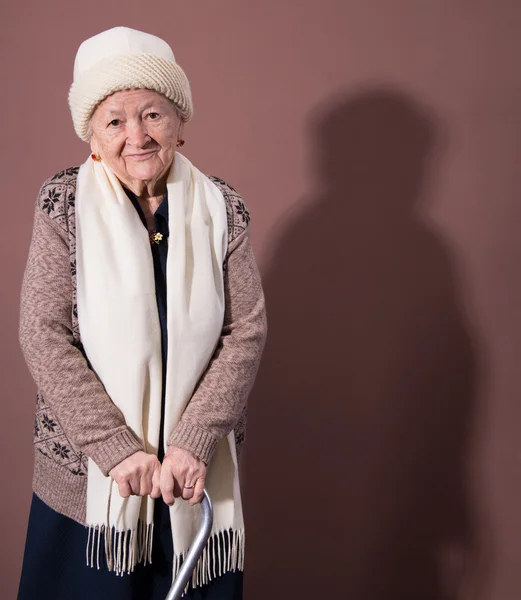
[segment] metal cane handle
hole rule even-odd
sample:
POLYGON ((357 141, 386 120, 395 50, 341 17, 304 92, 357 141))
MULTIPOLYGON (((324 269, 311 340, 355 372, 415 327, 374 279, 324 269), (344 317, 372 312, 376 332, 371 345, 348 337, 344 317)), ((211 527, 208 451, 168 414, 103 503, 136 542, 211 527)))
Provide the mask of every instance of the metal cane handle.
POLYGON ((209 538, 213 524, 213 507, 209 496, 205 490, 201 506, 202 519, 200 528, 188 553, 181 567, 175 580, 172 585, 168 594, 165 600, 179 600, 188 582, 192 576, 193 572, 200 557, 209 538))

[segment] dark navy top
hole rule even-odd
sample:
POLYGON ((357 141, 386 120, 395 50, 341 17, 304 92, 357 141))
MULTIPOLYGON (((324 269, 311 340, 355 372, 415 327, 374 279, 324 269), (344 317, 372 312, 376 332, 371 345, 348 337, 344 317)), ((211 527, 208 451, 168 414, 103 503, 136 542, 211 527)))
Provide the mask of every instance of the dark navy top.
MULTIPOLYGON (((163 429, 165 394, 168 339, 167 322, 167 277, 166 272, 168 251, 169 229, 169 221, 168 196, 166 195, 154 214, 154 222, 155 232, 163 235, 162 239, 157 243, 151 238, 151 248, 153 261, 155 281, 156 296, 161 332, 162 358, 162 401, 160 435, 158 450, 158 459, 162 460, 164 453, 163 449, 164 443, 163 429)), ((137 198, 131 191, 124 188, 128 196, 135 208, 144 226, 148 230, 146 218, 137 198)))
MULTIPOLYGON (((166 364, 167 350, 167 329, 166 325, 167 305, 167 295, 166 272, 168 249, 169 227, 168 220, 169 216, 168 199, 166 195, 154 215, 155 232, 162 234, 163 238, 157 243, 151 240, 151 246, 154 268, 156 294, 162 338, 162 349, 163 363, 166 364)), ((130 190, 124 189, 139 215, 144 227, 148 229, 145 216, 136 196, 130 190)))

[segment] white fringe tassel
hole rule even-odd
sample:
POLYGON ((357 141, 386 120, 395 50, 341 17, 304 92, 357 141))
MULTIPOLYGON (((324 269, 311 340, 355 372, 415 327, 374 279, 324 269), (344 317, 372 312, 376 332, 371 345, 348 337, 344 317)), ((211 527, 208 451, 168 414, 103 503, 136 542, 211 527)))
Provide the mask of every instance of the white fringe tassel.
MULTIPOLYGON (((191 583, 192 587, 195 588, 208 584, 215 577, 223 575, 227 572, 244 570, 244 554, 245 535, 244 530, 225 530, 214 533, 207 543, 193 573, 191 583)), ((183 562, 186 555, 174 555, 173 579, 175 579, 183 562)))
POLYGON ((137 531, 116 532, 114 528, 107 529, 105 525, 89 527, 86 555, 86 566, 100 568, 100 561, 102 546, 105 554, 106 564, 109 571, 113 571, 118 575, 130 574, 138 563, 142 562, 146 565, 152 563, 152 554, 153 524, 147 525, 142 521, 138 521, 137 531), (102 536, 104 540, 103 546, 101 542, 102 536))
MULTIPOLYGON (((142 562, 146 565, 152 563, 152 556, 153 524, 146 525, 143 521, 139 521, 137 531, 116 532, 114 528, 108 529, 104 526, 89 526, 86 554, 86 560, 87 566, 100 569, 100 557, 103 548, 108 569, 121 576, 133 572, 136 565, 142 562), (100 542, 103 536, 104 543, 100 542)), ((243 529, 219 531, 213 534, 208 541, 193 573, 191 584, 193 588, 208 584, 211 580, 228 572, 244 570, 244 559, 245 533, 243 529)), ((184 561, 186 554, 174 554, 173 561, 173 580, 177 577, 180 568, 184 561)))

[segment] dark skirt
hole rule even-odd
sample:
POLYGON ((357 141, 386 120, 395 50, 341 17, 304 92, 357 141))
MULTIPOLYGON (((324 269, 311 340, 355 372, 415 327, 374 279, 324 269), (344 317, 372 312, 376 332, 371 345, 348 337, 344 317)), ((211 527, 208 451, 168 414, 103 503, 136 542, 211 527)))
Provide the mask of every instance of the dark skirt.
MULTIPOLYGON (((104 567, 99 569, 86 567, 87 528, 54 511, 33 494, 18 600, 165 600, 171 585, 172 561, 173 551, 168 507, 158 499, 155 507, 152 565, 138 566, 130 575, 118 576, 104 567)), ((232 572, 217 578, 205 586, 190 590, 183 598, 190 600, 242 600, 242 572, 232 572)))

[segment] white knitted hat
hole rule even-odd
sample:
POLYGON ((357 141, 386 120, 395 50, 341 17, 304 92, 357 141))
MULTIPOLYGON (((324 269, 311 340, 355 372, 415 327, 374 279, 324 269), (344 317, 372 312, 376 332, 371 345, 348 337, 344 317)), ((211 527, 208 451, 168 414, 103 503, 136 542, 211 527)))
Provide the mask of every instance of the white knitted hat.
POLYGON ((184 72, 176 62, 170 46, 163 40, 153 35, 124 27, 115 27, 90 38, 81 44, 75 57, 73 83, 69 92, 69 104, 76 133, 83 141, 88 141, 88 125, 93 112, 99 103, 114 92, 129 89, 147 89, 154 90, 164 95, 175 104, 184 122, 188 122, 194 113, 189 83, 184 72))

